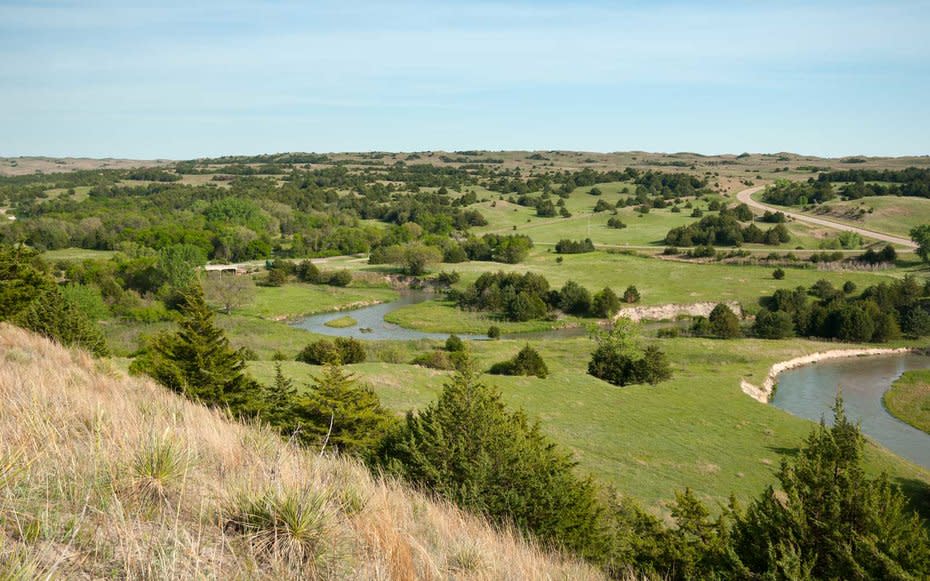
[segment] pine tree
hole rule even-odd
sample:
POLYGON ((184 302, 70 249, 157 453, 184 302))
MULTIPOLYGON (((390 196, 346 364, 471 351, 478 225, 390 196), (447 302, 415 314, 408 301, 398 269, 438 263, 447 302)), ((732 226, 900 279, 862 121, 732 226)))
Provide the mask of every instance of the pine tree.
POLYGON ((708 318, 711 333, 718 338, 727 339, 738 337, 741 333, 739 320, 735 313, 725 304, 720 303, 715 306, 708 318))
POLYGON ((85 315, 72 300, 64 296, 55 286, 41 294, 12 319, 13 323, 59 342, 63 345, 84 348, 99 357, 110 355, 104 335, 91 319, 85 315))
POLYGON ((8 320, 14 324, 41 334, 64 345, 83 348, 98 356, 106 356, 109 352, 105 339, 93 320, 86 316, 72 299, 63 295, 45 268, 37 253, 27 248, 0 245, 0 320, 8 320))
POLYGON ((317 445, 323 444, 339 451, 363 455, 370 453, 384 436, 393 423, 393 416, 382 406, 376 394, 368 388, 358 384, 354 375, 346 372, 340 365, 327 364, 320 375, 315 377, 306 396, 299 398, 295 407, 296 420, 299 424, 301 437, 305 442, 317 445))
POLYGON ((49 275, 44 272, 42 264, 36 252, 22 246, 15 247, 6 245, 0 245, 0 320, 9 320, 27 308, 38 297, 54 288, 54 282, 49 275))
POLYGON ((822 423, 810 435, 795 460, 783 462, 778 475, 782 490, 777 491, 771 487, 749 507, 745 515, 738 517, 734 535, 734 551, 750 571, 765 578, 866 579, 915 579, 930 576, 930 541, 927 530, 917 515, 908 508, 905 496, 884 476, 874 479, 867 478, 862 467, 862 458, 865 441, 858 427, 846 417, 841 398, 837 398, 834 408, 835 420, 833 428, 822 423))
POLYGON ((265 387, 262 414, 265 420, 271 424, 283 430, 290 431, 294 424, 294 410, 297 392, 292 380, 284 375, 280 362, 275 362, 275 377, 273 383, 265 387))
POLYGON ((593 481, 576 476, 570 455, 560 450, 521 412, 508 412, 496 390, 480 382, 473 368, 466 366, 456 372, 436 402, 418 414, 409 414, 405 423, 385 440, 379 452, 379 460, 385 468, 468 509, 535 534, 547 542, 555 542, 589 558, 603 556, 605 541, 601 524, 601 509, 593 481))
POLYGON ((179 328, 175 333, 158 335, 152 341, 145 354, 135 361, 131 370, 144 372, 172 390, 209 405, 229 406, 234 412, 251 414, 258 392, 257 384, 244 373, 246 363, 242 353, 232 348, 224 332, 214 324, 213 313, 206 304, 201 289, 193 288, 183 293, 181 307, 182 316, 178 324, 179 328))

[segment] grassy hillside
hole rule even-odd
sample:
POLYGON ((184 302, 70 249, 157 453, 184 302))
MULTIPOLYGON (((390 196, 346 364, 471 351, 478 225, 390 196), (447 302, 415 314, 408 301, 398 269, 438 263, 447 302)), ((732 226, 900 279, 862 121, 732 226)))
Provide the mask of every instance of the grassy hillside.
POLYGON ((834 200, 813 209, 809 213, 832 219, 857 226, 906 238, 913 227, 930 222, 930 200, 924 198, 889 196, 872 196, 850 201, 834 200))
POLYGON ((267 430, 228 422, 221 414, 188 402, 147 381, 129 378, 106 363, 56 346, 22 330, 0 325, 0 506, 0 578, 172 578, 259 579, 326 578, 367 579, 428 579, 599 578, 597 571, 544 552, 509 531, 496 531, 484 522, 390 482, 375 479, 355 461, 326 457, 294 448, 267 430))

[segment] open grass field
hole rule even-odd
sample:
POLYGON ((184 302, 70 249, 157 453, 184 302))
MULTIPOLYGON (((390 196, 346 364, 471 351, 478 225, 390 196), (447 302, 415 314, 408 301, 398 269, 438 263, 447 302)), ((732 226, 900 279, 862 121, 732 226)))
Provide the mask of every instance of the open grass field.
POLYGON ((318 313, 348 309, 397 299, 397 292, 387 288, 347 287, 336 287, 296 283, 292 283, 279 287, 257 287, 255 299, 249 305, 234 310, 235 314, 246 316, 274 319, 292 319, 318 313))
MULTIPOLYGON (((701 219, 691 216, 692 209, 700 208, 706 216, 717 214, 707 209, 710 199, 718 199, 733 206, 738 202, 732 197, 711 195, 699 201, 690 198, 685 200, 693 208, 686 208, 683 202, 679 212, 673 212, 671 208, 651 209, 648 214, 641 214, 633 207, 618 208, 616 215, 628 226, 622 229, 608 228, 607 221, 615 215, 608 211, 594 212, 594 206, 600 198, 612 204, 630 195, 622 193, 624 189, 635 191, 635 186, 624 181, 597 185, 602 192, 599 197, 588 194, 590 187, 578 188, 565 201, 566 208, 572 213, 571 217, 539 218, 534 209, 496 198, 476 205, 488 221, 488 225, 474 229, 476 234, 493 233, 518 233, 530 236, 536 245, 549 248, 562 239, 590 239, 599 246, 664 248, 666 233, 673 228, 687 225, 701 219)), ((797 249, 812 250, 820 249, 822 241, 838 235, 834 230, 791 221, 787 226, 793 238, 790 242, 777 247, 755 244, 744 245, 746 249, 761 252, 784 252, 797 249)), ((759 224, 763 230, 771 225, 759 224)))
POLYGON ((93 188, 90 186, 77 186, 73 188, 72 187, 73 193, 69 194, 69 188, 55 188, 44 191, 48 200, 53 200, 65 197, 70 200, 76 202, 82 202, 88 198, 88 192, 93 188))
POLYGON ((890 413, 899 419, 924 432, 930 433, 930 370, 917 370, 905 372, 883 396, 883 403, 890 413))
MULTIPOLYGON (((810 285, 823 278, 840 287, 848 279, 861 288, 884 281, 901 273, 840 272, 787 268, 785 280, 774 280, 771 266, 742 266, 667 260, 607 252, 565 255, 562 264, 556 263, 556 254, 536 248, 524 263, 516 265, 474 262, 443 266, 444 269, 458 271, 462 278, 461 285, 471 282, 482 272, 499 270, 521 272, 532 271, 546 276, 552 286, 558 288, 569 280, 575 280, 594 292, 608 285, 619 293, 629 285, 636 285, 642 296, 641 304, 648 305, 713 301, 740 301, 748 311, 757 311, 759 298, 771 295, 776 289, 810 285)), ((433 331, 445 331, 461 333, 483 332, 489 320, 486 314, 460 313, 450 302, 429 301, 396 309, 388 316, 391 322, 407 327, 433 331)), ((506 333, 538 330, 552 327, 539 321, 529 325, 501 328, 506 333)))
POLYGON ((847 201, 833 200, 806 213, 823 218, 828 218, 864 228, 907 238, 911 229, 916 226, 930 222, 930 199, 912 197, 876 196, 847 201), (865 214, 859 211, 865 209, 865 214))
POLYGON ((508 321, 487 312, 460 311, 452 302, 438 297, 434 300, 400 308, 385 315, 385 321, 404 327, 429 332, 446 332, 464 334, 485 334, 490 326, 498 326, 503 334, 530 333, 584 324, 586 319, 570 316, 563 316, 554 321, 536 320, 521 322, 508 321))
MULTIPOLYGON (((620 492, 638 498, 658 514, 665 514, 675 491, 689 486, 714 507, 724 503, 731 491, 744 500, 772 482, 781 458, 792 454, 813 424, 775 408, 755 401, 739 391, 740 378, 761 380, 774 362, 822 350, 835 349, 838 345, 801 340, 774 341, 744 340, 673 339, 660 341, 673 363, 675 378, 656 387, 645 386, 615 387, 586 374, 586 364, 594 342, 584 338, 534 342, 552 372, 547 379, 489 376, 483 379, 499 388, 510 405, 522 408, 533 418, 541 421, 544 431, 574 452, 582 468, 616 486, 620 492)), ((408 365, 370 362, 348 367, 375 390, 385 404, 399 413, 426 405, 436 397, 448 373, 408 365)), ((872 445, 867 453, 872 471, 886 470, 897 478, 930 481, 929 474, 872 445)), ((514 355, 523 345, 521 341, 469 342, 470 347, 483 369, 514 355)), ((303 386, 318 369, 298 362, 285 362, 283 371, 303 386)), ((270 381, 275 369, 271 361, 252 361, 249 369, 260 381, 270 381)))
POLYGON ((115 251, 101 250, 93 250, 77 248, 66 248, 64 249, 47 251, 42 254, 42 258, 53 263, 57 261, 72 261, 95 260, 106 260, 113 257, 116 253, 115 251))

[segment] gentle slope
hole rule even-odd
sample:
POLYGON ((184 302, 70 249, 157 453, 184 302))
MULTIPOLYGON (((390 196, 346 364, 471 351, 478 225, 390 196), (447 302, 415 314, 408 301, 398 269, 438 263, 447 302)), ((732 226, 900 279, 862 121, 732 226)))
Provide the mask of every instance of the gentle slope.
POLYGON ((146 380, 131 378, 86 354, 63 349, 35 335, 0 324, 0 493, 0 578, 79 577, 270 579, 305 577, 368 579, 521 578, 598 578, 597 571, 538 549, 512 532, 496 530, 483 521, 393 483, 375 479, 356 461, 327 457, 293 447, 265 429, 230 422, 219 413, 191 403, 146 380))

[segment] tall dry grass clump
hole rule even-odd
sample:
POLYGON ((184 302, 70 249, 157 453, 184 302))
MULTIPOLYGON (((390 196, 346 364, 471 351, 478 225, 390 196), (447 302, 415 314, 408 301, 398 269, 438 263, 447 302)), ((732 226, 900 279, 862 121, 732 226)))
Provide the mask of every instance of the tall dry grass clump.
POLYGON ((354 460, 323 457, 289 443, 267 429, 230 422, 220 413, 191 403, 146 380, 130 378, 109 363, 62 347, 15 327, 0 324, 0 579, 68 578, 233 579, 349 578, 359 579, 583 579, 600 577, 597 570, 538 548, 510 530, 498 531, 482 520, 407 489, 398 483, 377 479, 354 460))

